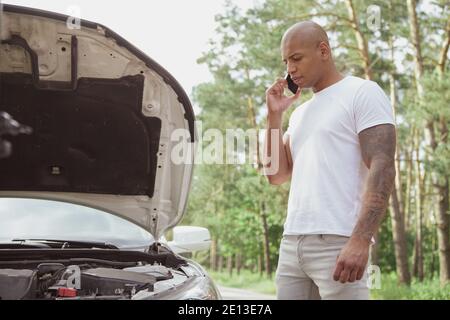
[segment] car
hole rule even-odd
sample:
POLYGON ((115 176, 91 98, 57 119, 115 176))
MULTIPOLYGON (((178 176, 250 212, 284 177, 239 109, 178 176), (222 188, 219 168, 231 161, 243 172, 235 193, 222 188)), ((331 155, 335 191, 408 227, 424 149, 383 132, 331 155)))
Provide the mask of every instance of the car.
POLYGON ((193 109, 187 95, 175 78, 160 65, 120 36, 103 25, 83 20, 76 24, 69 16, 25 7, 4 5, 0 15, 0 109, 8 120, 28 128, 25 134, 3 132, 1 139, 8 142, 8 154, 0 160, 0 299, 26 299, 89 300, 122 299, 127 300, 190 299, 194 300, 221 299, 219 291, 202 266, 189 258, 189 252, 208 249, 210 244, 210 234, 207 228, 178 225, 185 214, 193 171, 194 154, 187 152, 183 161, 172 161, 172 156, 180 142, 173 139, 174 132, 183 132, 183 145, 194 148, 198 140, 193 109), (165 240, 168 233, 172 234, 172 241, 165 240))

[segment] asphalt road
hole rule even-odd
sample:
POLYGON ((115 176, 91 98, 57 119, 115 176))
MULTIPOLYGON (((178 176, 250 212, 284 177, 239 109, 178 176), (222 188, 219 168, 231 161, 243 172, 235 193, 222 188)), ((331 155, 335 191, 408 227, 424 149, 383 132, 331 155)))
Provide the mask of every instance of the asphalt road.
POLYGON ((263 294, 247 290, 241 289, 218 286, 218 288, 224 300, 275 300, 276 296, 275 295, 263 294))

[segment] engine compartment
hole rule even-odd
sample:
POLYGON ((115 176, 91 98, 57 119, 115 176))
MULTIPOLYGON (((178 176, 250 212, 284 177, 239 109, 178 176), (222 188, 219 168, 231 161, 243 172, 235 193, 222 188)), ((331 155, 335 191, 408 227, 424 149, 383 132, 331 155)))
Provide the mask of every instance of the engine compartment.
POLYGON ((184 271, 188 263, 171 252, 165 251, 161 248, 161 253, 149 253, 109 249, 0 249, 0 300, 93 300, 102 299, 113 300, 132 299, 136 294, 145 292, 147 297, 160 292, 165 288, 175 286, 182 283, 192 276, 184 271))
POLYGON ((66 266, 60 263, 41 263, 34 269, 0 269, 0 300, 46 300, 77 299, 81 300, 94 299, 131 299, 134 295, 142 290, 153 291, 155 282, 173 279, 173 272, 181 272, 156 264, 149 264, 126 268, 101 267, 91 264, 70 265, 66 266))

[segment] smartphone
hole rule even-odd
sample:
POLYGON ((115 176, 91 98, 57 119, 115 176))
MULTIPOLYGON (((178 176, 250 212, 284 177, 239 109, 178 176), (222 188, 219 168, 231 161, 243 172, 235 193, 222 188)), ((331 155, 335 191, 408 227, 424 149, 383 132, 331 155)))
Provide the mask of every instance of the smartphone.
POLYGON ((289 90, 294 94, 296 94, 297 90, 298 90, 298 86, 294 83, 289 74, 288 73, 285 79, 287 80, 289 90))

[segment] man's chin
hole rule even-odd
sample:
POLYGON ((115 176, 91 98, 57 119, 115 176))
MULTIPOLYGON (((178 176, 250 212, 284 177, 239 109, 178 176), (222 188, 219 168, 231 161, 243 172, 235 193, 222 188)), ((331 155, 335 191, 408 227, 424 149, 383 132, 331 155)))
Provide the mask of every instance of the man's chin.
POLYGON ((311 89, 312 87, 312 85, 310 84, 303 84, 299 87, 301 87, 301 89, 311 89))
POLYGON ((304 89, 308 89, 312 88, 312 84, 310 82, 306 82, 303 77, 300 81, 296 82, 296 83, 300 88, 304 89))

